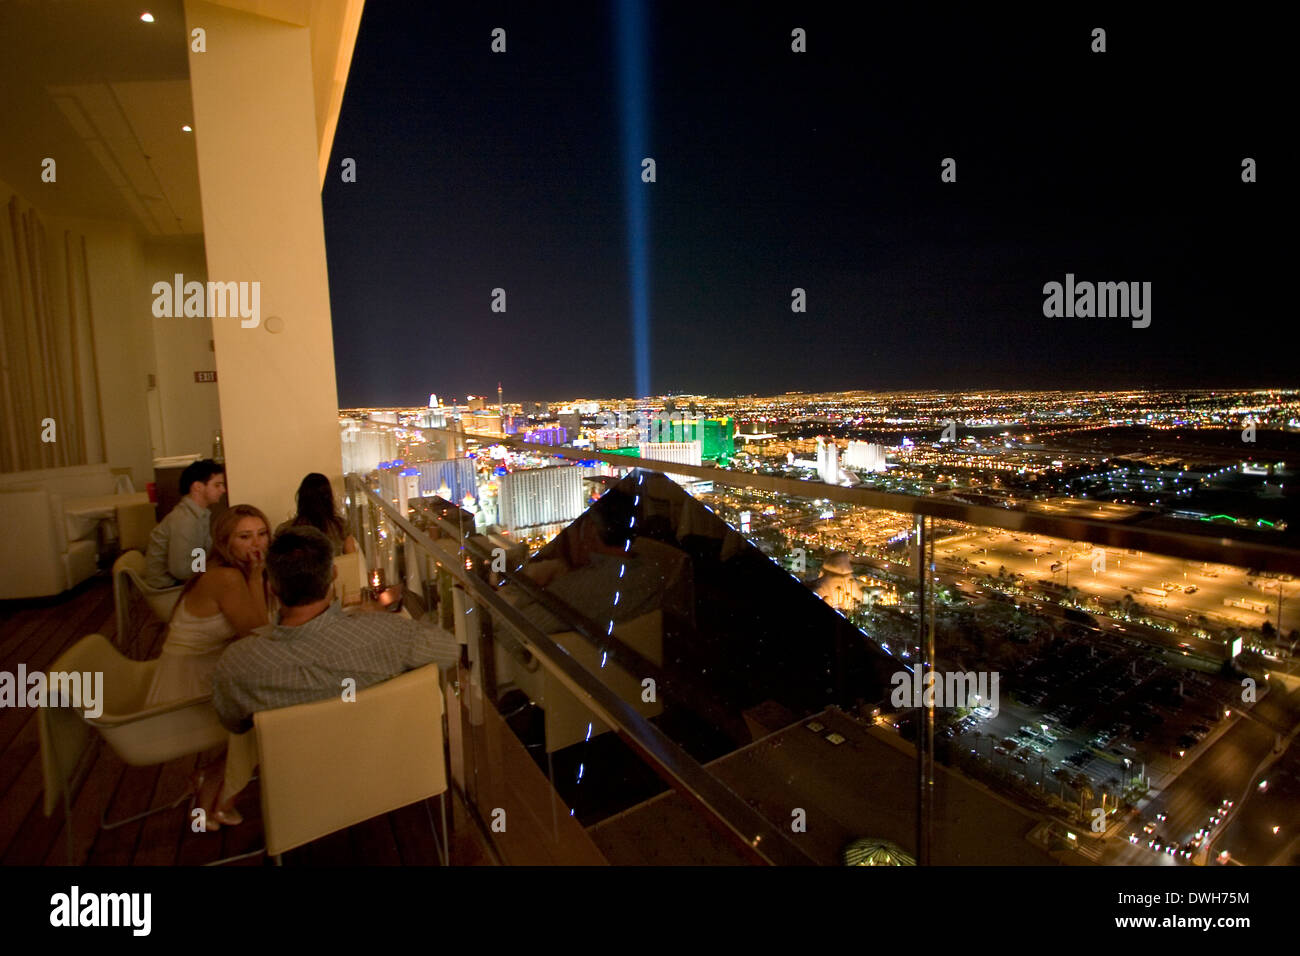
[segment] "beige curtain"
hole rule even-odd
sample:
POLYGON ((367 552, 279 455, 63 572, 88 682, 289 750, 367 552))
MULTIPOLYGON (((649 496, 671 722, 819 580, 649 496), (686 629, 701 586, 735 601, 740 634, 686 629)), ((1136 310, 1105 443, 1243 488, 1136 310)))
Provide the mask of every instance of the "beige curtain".
POLYGON ((0 228, 0 473, 103 462, 103 446, 84 237, 66 231, 51 242, 36 211, 13 195, 0 228), (42 441, 46 419, 54 420, 53 441, 42 441))

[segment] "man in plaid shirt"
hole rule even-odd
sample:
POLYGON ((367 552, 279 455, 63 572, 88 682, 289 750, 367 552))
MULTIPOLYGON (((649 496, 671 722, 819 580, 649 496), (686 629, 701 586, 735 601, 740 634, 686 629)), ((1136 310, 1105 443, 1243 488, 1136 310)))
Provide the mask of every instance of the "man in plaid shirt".
POLYGON ((332 603, 333 547, 326 535, 311 527, 294 527, 278 534, 269 548, 266 562, 269 581, 282 606, 278 625, 270 625, 229 646, 220 658, 213 679, 213 704, 223 725, 237 734, 252 728, 252 713, 331 697, 343 693, 345 679, 354 679, 356 691, 435 661, 444 673, 454 672, 460 659, 460 646, 453 636, 435 626, 388 614, 360 611, 348 614, 332 603))

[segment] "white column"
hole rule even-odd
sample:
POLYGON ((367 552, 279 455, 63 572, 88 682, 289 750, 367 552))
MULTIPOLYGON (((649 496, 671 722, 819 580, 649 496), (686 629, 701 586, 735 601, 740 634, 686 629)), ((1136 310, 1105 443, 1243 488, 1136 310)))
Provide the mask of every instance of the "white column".
POLYGON ((245 329, 238 316, 212 319, 230 502, 254 503, 275 519, 292 510, 294 490, 305 473, 320 471, 342 486, 337 394, 320 191, 310 29, 196 0, 185 0, 188 31, 201 26, 206 33, 206 51, 189 55, 208 279, 213 282, 260 282, 259 326, 245 329))

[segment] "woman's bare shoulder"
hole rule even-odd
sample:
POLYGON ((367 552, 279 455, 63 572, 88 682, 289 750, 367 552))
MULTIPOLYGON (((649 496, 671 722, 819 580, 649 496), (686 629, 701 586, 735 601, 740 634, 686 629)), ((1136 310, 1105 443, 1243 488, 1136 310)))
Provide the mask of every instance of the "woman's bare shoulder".
POLYGON ((192 614, 204 615, 215 613, 222 595, 235 587, 243 577, 237 569, 225 566, 216 566, 205 571, 186 595, 184 600, 186 609, 192 614))
POLYGON ((244 576, 238 569, 226 566, 220 566, 210 569, 204 576, 205 580, 200 582, 200 586, 206 583, 209 589, 223 589, 244 583, 244 576))

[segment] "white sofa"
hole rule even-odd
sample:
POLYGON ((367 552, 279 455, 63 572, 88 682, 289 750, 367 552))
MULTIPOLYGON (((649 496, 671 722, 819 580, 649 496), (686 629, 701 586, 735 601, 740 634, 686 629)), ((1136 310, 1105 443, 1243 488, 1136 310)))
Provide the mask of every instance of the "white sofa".
POLYGON ((106 463, 0 474, 0 527, 5 537, 0 552, 0 600, 57 595, 89 578, 97 569, 99 524, 105 518, 116 522, 125 545, 140 546, 136 540, 154 526, 153 507, 144 493, 115 494, 115 479, 106 463))

